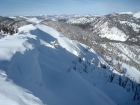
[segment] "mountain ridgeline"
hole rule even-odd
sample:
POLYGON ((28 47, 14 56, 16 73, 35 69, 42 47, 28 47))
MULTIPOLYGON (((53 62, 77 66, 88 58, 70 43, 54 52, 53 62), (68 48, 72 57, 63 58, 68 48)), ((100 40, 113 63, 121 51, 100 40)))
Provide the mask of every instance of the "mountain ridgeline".
POLYGON ((115 13, 102 16, 84 15, 53 15, 31 16, 0 17, 1 28, 0 37, 0 84, 2 84, 0 90, 0 97, 7 100, 0 100, 0 104, 4 104, 9 105, 9 102, 15 105, 139 105, 140 103, 140 46, 139 42, 140 38, 139 31, 140 33, 140 17, 139 13, 124 12, 126 13, 115 13), (12 28, 18 28, 18 31, 12 35, 10 35, 10 31, 3 30, 12 28))
MULTIPOLYGON (((0 17, 0 22, 1 22, 0 26, 2 29, 2 25, 16 27, 20 27, 29 24, 34 23, 30 20, 35 18, 39 20, 44 24, 49 26, 52 27, 58 31, 63 35, 73 40, 77 40, 89 46, 95 50, 96 52, 101 53, 105 56, 109 56, 118 61, 120 61, 128 64, 140 70, 140 41, 140 13, 125 12, 123 13, 115 13, 101 16, 87 15, 58 15, 28 16, 4 17, 0 17)), ((2 34, 1 37, 3 37, 2 34)))
POLYGON ((139 18, 136 18, 134 17, 130 14, 121 14, 117 13, 115 14, 110 14, 105 16, 97 17, 92 16, 88 17, 75 17, 65 20, 65 22, 62 22, 62 19, 57 21, 47 20, 43 21, 42 23, 43 23, 54 28, 60 32, 61 34, 65 35, 71 39, 73 40, 77 40, 89 46, 95 50, 97 51, 95 52, 101 53, 101 51, 103 55, 112 57, 113 59, 117 59, 118 61, 123 62, 135 67, 138 70, 140 70, 140 51, 139 40, 140 36, 139 31, 139 18), (117 37, 117 40, 114 39, 112 40, 108 38, 107 34, 113 38, 117 37), (124 24, 123 22, 125 21, 126 23, 124 24), (131 22, 131 23, 129 22, 130 20, 131 22), (122 37, 123 41, 121 39, 122 37))

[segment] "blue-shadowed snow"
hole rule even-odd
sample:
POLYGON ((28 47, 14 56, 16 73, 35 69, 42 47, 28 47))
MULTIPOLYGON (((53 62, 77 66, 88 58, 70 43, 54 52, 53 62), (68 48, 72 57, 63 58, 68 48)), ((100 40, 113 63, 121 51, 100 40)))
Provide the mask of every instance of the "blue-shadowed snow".
POLYGON ((0 85, 3 85, 0 88, 0 103, 3 105, 40 105, 44 104, 49 105, 119 105, 123 105, 127 103, 127 105, 138 105, 138 101, 132 101, 134 92, 127 92, 127 90, 115 83, 120 74, 116 71, 116 77, 113 82, 109 82, 108 78, 112 71, 103 58, 96 54, 93 49, 87 49, 86 45, 81 44, 76 41, 70 40, 52 28, 42 24, 31 24, 26 26, 19 28, 19 33, 12 36, 8 36, 0 39, 0 85), (98 67, 99 62, 107 66, 106 69, 98 67))

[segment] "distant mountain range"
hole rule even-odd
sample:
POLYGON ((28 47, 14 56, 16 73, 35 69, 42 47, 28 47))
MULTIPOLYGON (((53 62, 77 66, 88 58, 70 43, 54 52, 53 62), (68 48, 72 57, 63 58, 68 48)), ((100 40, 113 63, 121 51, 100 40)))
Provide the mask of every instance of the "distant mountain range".
POLYGON ((52 15, 30 16, 20 16, 0 17, 0 86, 0 104, 5 105, 79 105, 139 105, 140 103, 140 39, 140 13, 124 12, 122 13, 115 13, 101 16, 89 15, 52 15), (4 29, 8 29, 11 27, 15 27, 19 29, 15 34, 4 33, 4 29))
POLYGON ((0 17, 0 20, 1 24, 3 23, 7 24, 6 23, 14 22, 12 24, 16 23, 17 21, 21 25, 32 23, 36 21, 37 22, 39 22, 45 20, 49 20, 63 22, 71 24, 82 28, 89 31, 92 31, 94 35, 102 36, 100 37, 102 38, 106 38, 110 40, 122 41, 126 41, 128 43, 139 45, 140 45, 139 40, 140 42, 140 12, 135 13, 129 12, 117 12, 119 13, 114 13, 106 15, 68 15, 48 15, 30 16, 14 16, 4 17, 0 17))
POLYGON ((138 43, 140 40, 140 12, 136 13, 128 12, 124 12, 122 13, 115 13, 102 16, 88 17, 81 17, 68 19, 66 22, 71 24, 79 26, 87 30, 89 30, 93 32, 95 34, 99 35, 99 36, 107 38, 111 40, 124 41, 125 41, 136 44, 140 45, 140 43, 138 43))
POLYGON ((132 65, 138 69, 140 68, 140 54, 139 56, 140 50, 139 51, 140 42, 140 12, 135 13, 129 12, 119 12, 121 13, 116 13, 105 15, 100 16, 96 15, 50 15, 30 16, 16 16, 4 17, 0 17, 0 23, 2 24, 16 26, 20 27, 28 24, 41 22, 45 24, 54 28, 62 34, 70 38, 71 39, 80 41, 80 42, 92 47, 98 52, 102 52, 100 51, 103 50, 105 55, 112 56, 110 57, 122 59, 122 61, 126 62, 130 65, 132 65), (119 48, 123 46, 123 49, 119 48), (113 50, 108 50, 108 49, 112 49, 113 50), (98 47, 95 46, 99 45, 98 46, 98 47))

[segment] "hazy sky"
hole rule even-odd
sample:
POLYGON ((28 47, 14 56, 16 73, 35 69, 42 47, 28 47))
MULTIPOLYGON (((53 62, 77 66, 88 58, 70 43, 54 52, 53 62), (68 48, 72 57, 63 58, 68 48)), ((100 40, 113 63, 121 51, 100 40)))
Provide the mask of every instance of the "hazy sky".
POLYGON ((0 15, 32 15, 49 14, 104 14, 116 12, 124 12, 129 11, 136 12, 140 11, 140 0, 0 0, 0 15))

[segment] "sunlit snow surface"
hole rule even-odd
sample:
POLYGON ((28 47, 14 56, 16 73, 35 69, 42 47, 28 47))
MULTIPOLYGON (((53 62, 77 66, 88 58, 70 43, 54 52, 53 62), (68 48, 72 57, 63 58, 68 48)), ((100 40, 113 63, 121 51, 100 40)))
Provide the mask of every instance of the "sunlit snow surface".
POLYGON ((133 15, 135 18, 140 18, 140 12, 138 12, 133 15))
POLYGON ((98 35, 104 38, 105 37, 111 40, 124 41, 126 41, 128 37, 126 36, 124 32, 123 32, 117 28, 115 27, 109 28, 108 26, 108 22, 105 22, 104 24, 100 26, 101 31, 101 35, 98 35))
POLYGON ((99 68, 97 67, 99 60, 103 63, 106 63, 103 58, 98 56, 92 48, 86 52, 86 46, 75 41, 70 40, 62 35, 58 32, 52 28, 41 24, 32 24, 20 28, 18 33, 12 36, 7 36, 1 39, 0 40, 0 105, 40 105, 44 104, 49 105, 119 105, 123 105, 127 103, 127 105, 137 105, 139 101, 133 101, 133 92, 128 92, 124 88, 119 86, 118 84, 107 82, 108 80, 106 77, 110 75, 112 71, 113 72, 119 75, 113 68, 107 67, 107 69, 99 68), (83 65, 87 62, 91 62, 94 58, 95 62, 87 67, 87 73, 82 69, 84 69, 83 65), (55 41, 58 45, 56 46, 51 45, 50 43, 55 41), (82 57, 82 62, 79 62, 79 57, 82 57), (76 68, 74 71, 74 66, 76 68))
POLYGON ((17 85, 13 83, 13 81, 7 79, 6 74, 2 71, 0 69, 0 105, 43 105, 41 100, 37 97, 35 97, 32 93, 27 90, 23 89, 22 87, 18 86, 17 85))

